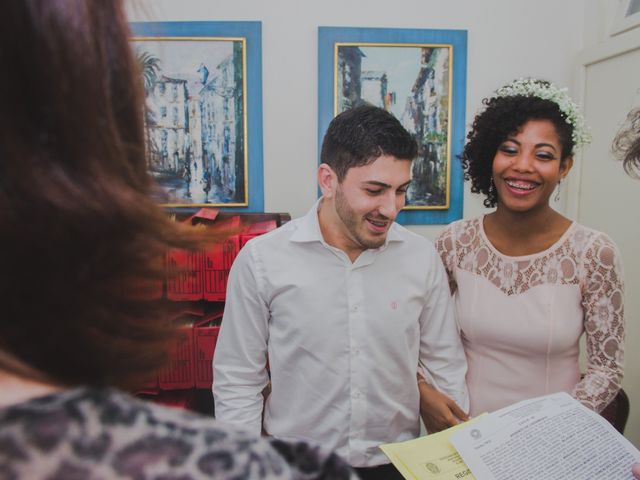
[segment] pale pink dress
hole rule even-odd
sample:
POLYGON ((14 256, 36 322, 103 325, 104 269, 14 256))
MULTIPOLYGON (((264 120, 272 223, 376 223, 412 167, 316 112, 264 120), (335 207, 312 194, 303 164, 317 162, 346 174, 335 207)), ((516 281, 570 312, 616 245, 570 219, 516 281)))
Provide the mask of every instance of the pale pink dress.
POLYGON ((470 395, 471 415, 493 411, 523 399, 559 391, 566 391, 595 411, 601 411, 614 397, 620 388, 623 372, 624 326, 622 269, 618 249, 608 236, 574 222, 557 242, 548 249, 536 254, 518 257, 509 257, 498 252, 487 239, 483 227, 483 216, 475 219, 458 221, 447 227, 436 240, 436 246, 446 267, 456 306, 456 312, 468 362, 467 383, 470 395), (582 381, 579 365, 579 339, 585 331, 588 364, 582 381))

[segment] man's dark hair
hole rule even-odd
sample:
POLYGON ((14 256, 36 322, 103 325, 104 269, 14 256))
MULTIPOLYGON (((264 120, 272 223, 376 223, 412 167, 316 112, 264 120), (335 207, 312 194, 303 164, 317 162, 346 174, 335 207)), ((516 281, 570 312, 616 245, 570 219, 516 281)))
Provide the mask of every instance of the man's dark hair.
POLYGON ((366 165, 373 162, 382 155, 389 155, 404 160, 413 160, 417 155, 417 143, 410 134, 392 114, 383 109, 369 105, 363 105, 348 110, 337 115, 331 122, 324 137, 321 153, 321 162, 329 165, 336 174, 339 182, 343 180, 350 168, 366 165))

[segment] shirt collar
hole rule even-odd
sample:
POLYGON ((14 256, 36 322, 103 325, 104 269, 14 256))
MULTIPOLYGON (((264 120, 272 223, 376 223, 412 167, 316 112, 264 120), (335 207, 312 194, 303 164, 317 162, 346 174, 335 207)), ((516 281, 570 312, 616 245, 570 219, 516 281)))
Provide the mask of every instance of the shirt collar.
MULTIPOLYGON (((324 239, 321 232, 318 216, 318 209, 323 198, 321 196, 314 204, 305 216, 301 217, 296 230, 290 238, 290 241, 302 243, 309 242, 318 242, 325 243, 324 239)), ((405 240, 398 230, 401 228, 395 221, 390 226, 384 245, 377 250, 384 249, 391 242, 401 242, 405 240)))
POLYGON ((305 242, 313 242, 315 241, 324 242, 319 224, 318 215, 318 209, 323 197, 320 197, 314 204, 307 214, 300 218, 296 230, 290 238, 291 241, 304 243, 305 242))

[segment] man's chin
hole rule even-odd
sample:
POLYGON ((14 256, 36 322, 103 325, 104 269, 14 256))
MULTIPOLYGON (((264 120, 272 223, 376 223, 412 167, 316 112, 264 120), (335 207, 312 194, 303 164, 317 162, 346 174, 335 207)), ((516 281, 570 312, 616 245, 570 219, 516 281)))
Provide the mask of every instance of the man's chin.
POLYGON ((379 248, 385 244, 386 238, 386 233, 379 235, 373 236, 369 236, 365 238, 360 238, 360 242, 362 246, 368 249, 374 249, 379 248))

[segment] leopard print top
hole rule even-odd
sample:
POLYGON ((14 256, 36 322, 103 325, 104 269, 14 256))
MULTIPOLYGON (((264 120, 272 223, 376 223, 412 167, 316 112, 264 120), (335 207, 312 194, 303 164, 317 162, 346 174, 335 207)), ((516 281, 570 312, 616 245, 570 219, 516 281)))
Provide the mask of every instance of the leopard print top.
POLYGON ((58 480, 91 479, 182 480, 206 478, 211 479, 357 479, 350 469, 337 455, 324 453, 303 443, 295 444, 256 438, 235 428, 189 412, 148 403, 117 391, 79 388, 45 396, 0 410, 0 480, 43 479, 58 480))

